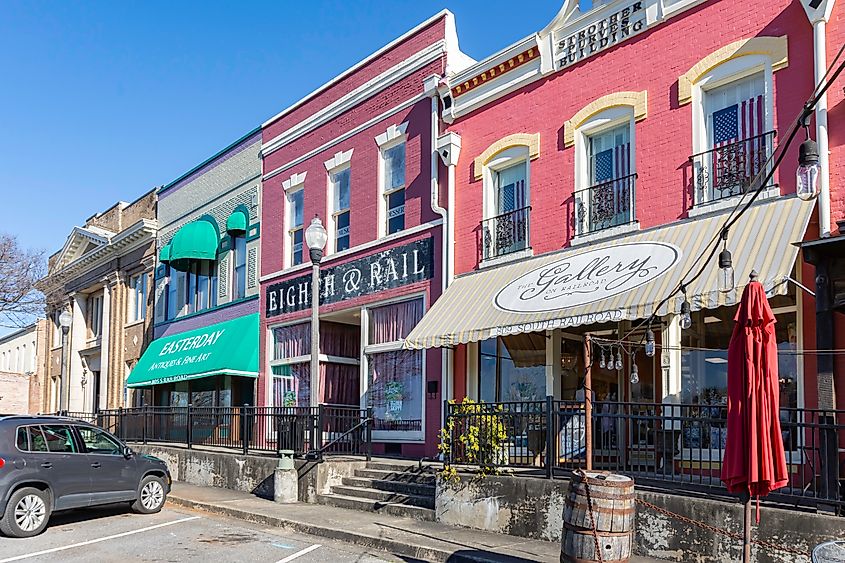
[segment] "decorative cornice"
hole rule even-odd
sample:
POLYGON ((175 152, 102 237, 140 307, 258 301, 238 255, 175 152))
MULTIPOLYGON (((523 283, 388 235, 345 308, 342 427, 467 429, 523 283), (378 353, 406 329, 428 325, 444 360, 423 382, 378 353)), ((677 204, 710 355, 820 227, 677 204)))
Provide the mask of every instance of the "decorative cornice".
POLYGON ((703 76, 714 68, 728 61, 739 57, 751 55, 762 55, 770 58, 773 72, 788 66, 788 44, 787 35, 778 37, 766 36, 739 40, 724 46, 700 60, 678 79, 678 101, 680 105, 684 105, 692 101, 692 86, 698 82, 703 76))
POLYGON ((532 61, 540 56, 539 49, 534 46, 524 51, 495 66, 490 67, 486 70, 452 87, 451 92, 453 97, 456 98, 493 79, 532 61))
POLYGON ((390 125, 384 133, 380 134, 375 137, 376 144, 381 147, 406 136, 406 131, 408 126, 408 122, 404 122, 399 125, 390 125))
POLYGON ((575 130, 580 127, 590 118, 605 110, 615 107, 632 107, 635 121, 639 121, 647 117, 647 90, 639 92, 628 91, 612 93, 601 97, 591 102, 574 114, 572 118, 564 123, 564 147, 573 146, 575 130))
POLYGON ((350 149, 347 151, 340 151, 335 154, 334 157, 324 162, 325 169, 330 172, 336 169, 346 165, 351 161, 354 149, 350 149))
POLYGON ((290 191, 303 185, 306 179, 307 171, 304 172, 292 174, 290 178, 282 182, 282 185, 285 192, 290 191))
POLYGON ((494 142, 477 157, 474 160, 473 172, 475 180, 481 179, 483 167, 496 155, 506 149, 518 146, 527 146, 529 150, 529 157, 532 161, 540 156, 540 133, 515 133, 502 138, 494 142))

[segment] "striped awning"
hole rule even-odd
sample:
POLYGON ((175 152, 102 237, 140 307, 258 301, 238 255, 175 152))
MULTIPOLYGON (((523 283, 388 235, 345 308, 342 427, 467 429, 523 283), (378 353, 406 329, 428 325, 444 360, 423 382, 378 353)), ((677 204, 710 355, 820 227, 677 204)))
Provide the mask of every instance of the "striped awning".
POLYGON ((495 336, 540 331, 678 313, 683 299, 680 294, 656 309, 663 299, 694 271, 703 266, 703 274, 687 286, 686 293, 692 310, 716 308, 737 303, 753 269, 770 295, 787 293, 784 277, 791 274, 799 250, 793 243, 802 240, 814 205, 791 197, 755 204, 730 229, 727 247, 731 252, 736 282, 735 290, 725 293, 718 291, 718 254, 704 263, 728 215, 727 211, 613 238, 593 245, 576 247, 457 277, 405 340, 405 348, 417 349, 449 346, 488 339, 495 336))

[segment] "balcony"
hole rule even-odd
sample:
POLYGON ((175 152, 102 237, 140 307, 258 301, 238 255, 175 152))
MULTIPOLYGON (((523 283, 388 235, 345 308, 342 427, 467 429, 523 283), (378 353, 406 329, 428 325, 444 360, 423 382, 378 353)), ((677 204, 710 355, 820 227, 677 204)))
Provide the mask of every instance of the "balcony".
MULTIPOLYGON (((688 159, 692 165, 693 175, 691 200, 694 206, 710 203, 746 193, 750 190, 755 177, 759 172, 768 170, 768 161, 773 152, 775 130, 763 134, 720 146, 708 151, 693 155, 688 159)), ((770 181, 766 187, 775 187, 774 183, 770 181)))
POLYGON ((483 260, 488 260, 509 254, 529 249, 529 232, 531 207, 528 206, 487 219, 481 222, 483 260))
POLYGON ((635 190, 637 173, 610 180, 575 192, 575 222, 578 235, 585 235, 636 222, 635 190))

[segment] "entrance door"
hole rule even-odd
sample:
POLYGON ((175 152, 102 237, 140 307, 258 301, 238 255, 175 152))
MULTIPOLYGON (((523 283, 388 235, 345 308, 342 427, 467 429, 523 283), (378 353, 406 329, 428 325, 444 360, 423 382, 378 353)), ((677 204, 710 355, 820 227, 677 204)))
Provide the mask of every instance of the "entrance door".
POLYGON ((99 412, 100 408, 101 386, 100 375, 100 371, 92 371, 91 374, 92 383, 93 399, 93 406, 92 411, 95 413, 99 412))

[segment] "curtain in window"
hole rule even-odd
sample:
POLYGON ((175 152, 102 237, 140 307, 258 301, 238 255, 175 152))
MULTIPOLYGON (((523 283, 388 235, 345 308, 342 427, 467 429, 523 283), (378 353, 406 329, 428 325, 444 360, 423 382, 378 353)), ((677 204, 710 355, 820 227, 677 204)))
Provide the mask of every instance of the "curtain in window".
POLYGON ((320 394, 321 402, 329 404, 360 405, 360 387, 358 366, 354 365, 322 362, 320 366, 320 394))
POLYGON ((310 354, 310 323, 307 322, 298 324, 281 327, 273 329, 275 342, 273 359, 275 360, 291 358, 310 354))
POLYGON ((370 344, 376 344, 403 341, 423 316, 423 299, 417 299, 370 309, 370 344))
POLYGON ((371 381, 371 399, 374 410, 375 429, 384 430, 421 431, 423 401, 422 396, 422 352, 414 350, 399 350, 388 352, 368 355, 371 381))
POLYGON ((320 349, 321 353, 331 356, 335 356, 358 359, 360 355, 360 327, 358 326, 329 322, 320 322, 320 349))

